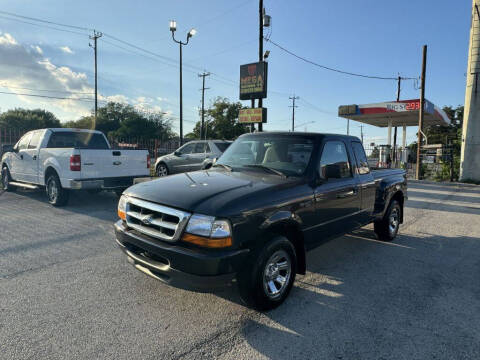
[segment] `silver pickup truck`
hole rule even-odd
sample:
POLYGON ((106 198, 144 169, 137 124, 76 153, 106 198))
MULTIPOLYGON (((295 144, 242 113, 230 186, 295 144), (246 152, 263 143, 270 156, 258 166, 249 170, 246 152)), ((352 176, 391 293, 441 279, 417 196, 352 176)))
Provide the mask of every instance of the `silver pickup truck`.
POLYGON ((31 131, 24 135, 13 147, 7 148, 0 161, 3 188, 7 191, 12 191, 18 187, 33 189, 41 187, 45 187, 49 202, 55 206, 65 205, 68 200, 69 191, 86 189, 91 191, 112 190, 120 194, 123 190, 132 185, 134 178, 149 176, 150 158, 147 150, 119 150, 111 149, 110 145, 104 134, 100 131, 79 129, 53 128, 31 131))

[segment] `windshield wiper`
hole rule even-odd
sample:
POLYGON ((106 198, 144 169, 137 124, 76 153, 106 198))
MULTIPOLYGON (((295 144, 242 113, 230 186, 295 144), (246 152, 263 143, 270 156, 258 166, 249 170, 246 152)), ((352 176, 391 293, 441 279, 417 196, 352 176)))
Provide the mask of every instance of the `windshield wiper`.
POLYGON ((232 167, 229 166, 225 164, 220 163, 216 163, 211 167, 222 167, 226 169, 230 172, 234 171, 233 170, 232 167))
POLYGON ((259 168, 270 171, 271 172, 283 177, 286 178, 287 176, 286 174, 278 170, 264 165, 258 164, 250 164, 248 165, 243 165, 246 167, 259 168))

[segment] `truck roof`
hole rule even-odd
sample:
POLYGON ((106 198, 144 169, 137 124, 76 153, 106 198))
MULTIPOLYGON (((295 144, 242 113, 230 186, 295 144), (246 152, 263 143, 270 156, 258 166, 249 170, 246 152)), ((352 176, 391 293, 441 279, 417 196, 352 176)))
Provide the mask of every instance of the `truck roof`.
POLYGON ((97 133, 102 133, 101 131, 95 130, 86 129, 70 128, 48 128, 45 130, 49 130, 53 132, 80 132, 97 133))
POLYGON ((272 132, 263 132, 249 133, 241 135, 242 136, 260 136, 265 134, 270 135, 295 136, 304 136, 315 137, 319 138, 322 137, 329 136, 337 138, 342 138, 351 140, 355 140, 359 141, 359 138, 355 136, 346 135, 342 134, 322 133, 310 132, 299 132, 276 131, 272 132))

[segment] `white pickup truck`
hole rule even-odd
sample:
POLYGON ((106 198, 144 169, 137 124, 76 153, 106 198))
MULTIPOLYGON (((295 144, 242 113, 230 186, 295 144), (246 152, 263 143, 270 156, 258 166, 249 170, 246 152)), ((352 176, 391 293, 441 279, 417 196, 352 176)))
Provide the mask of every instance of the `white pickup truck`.
POLYGON ((94 192, 105 190, 112 190, 120 194, 126 188, 133 184, 133 178, 150 176, 150 158, 147 150, 119 150, 111 149, 109 142, 102 132, 92 130, 57 128, 29 131, 12 147, 4 146, 1 161, 2 188, 7 191, 13 191, 17 186, 32 189, 44 186, 50 203, 55 206, 61 206, 67 204, 70 190, 87 190, 94 192))

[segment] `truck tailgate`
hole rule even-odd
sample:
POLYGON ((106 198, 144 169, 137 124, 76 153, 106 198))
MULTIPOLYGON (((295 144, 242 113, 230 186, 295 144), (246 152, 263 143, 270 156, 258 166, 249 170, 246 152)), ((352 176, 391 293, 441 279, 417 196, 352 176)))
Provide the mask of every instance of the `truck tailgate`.
POLYGON ((147 176, 151 173, 147 167, 147 162, 148 150, 112 150, 80 149, 81 161, 81 179, 88 179, 135 176, 147 176))

